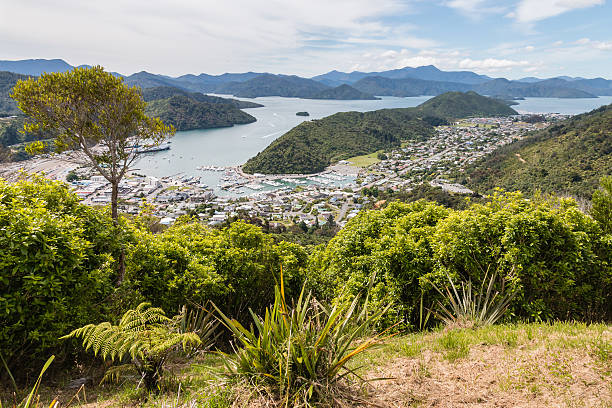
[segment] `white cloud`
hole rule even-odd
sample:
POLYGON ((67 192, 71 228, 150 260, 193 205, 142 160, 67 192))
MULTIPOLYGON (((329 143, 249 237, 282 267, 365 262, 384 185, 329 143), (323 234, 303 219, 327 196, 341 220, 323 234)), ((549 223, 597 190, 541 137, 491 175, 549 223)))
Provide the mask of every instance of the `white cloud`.
POLYGON ((484 5, 485 0, 453 0, 446 2, 447 6, 466 12, 473 12, 477 10, 484 5))
POLYGON ((535 47, 533 46, 526 46, 524 49, 525 51, 530 52, 534 51, 535 49, 535 47))
POLYGON ((17 1, 1 0, 0 27, 1 58, 64 58, 73 64, 101 64, 112 70, 129 73, 142 69, 174 75, 189 72, 221 73, 227 71, 266 70, 273 65, 277 71, 307 74, 325 62, 326 54, 341 48, 362 49, 386 47, 417 48, 435 46, 436 42, 414 34, 414 26, 406 22, 385 23, 385 17, 402 15, 411 12, 410 5, 402 0, 266 0, 178 0, 109 0, 102 2, 75 0, 21 0, 17 1))
POLYGON ((574 44, 583 45, 590 43, 591 40, 588 38, 582 38, 574 42, 574 44))
POLYGON ((518 67, 524 67, 530 65, 528 61, 517 61, 513 60, 503 59, 488 58, 480 60, 475 60, 468 58, 459 61, 459 67, 465 69, 482 69, 488 71, 493 71, 506 69, 518 67))
POLYGON ((388 50, 361 56, 362 58, 351 67, 351 70, 366 71, 378 71, 401 68, 408 66, 415 67, 426 65, 434 65, 443 70, 473 70, 480 73, 492 73, 517 69, 525 71, 532 67, 535 69, 541 66, 541 63, 533 64, 524 60, 499 59, 493 58, 473 59, 466 55, 465 51, 456 50, 434 49, 424 50, 417 53, 404 49, 398 52, 388 50))
POLYGON ((612 49, 612 41, 608 42, 600 42, 598 41, 593 43, 593 47, 599 50, 606 51, 611 51, 612 49))
POLYGON ((604 4, 605 0, 521 0, 516 10, 511 17, 515 18, 520 22, 533 22, 556 16, 575 9, 585 8, 604 4))

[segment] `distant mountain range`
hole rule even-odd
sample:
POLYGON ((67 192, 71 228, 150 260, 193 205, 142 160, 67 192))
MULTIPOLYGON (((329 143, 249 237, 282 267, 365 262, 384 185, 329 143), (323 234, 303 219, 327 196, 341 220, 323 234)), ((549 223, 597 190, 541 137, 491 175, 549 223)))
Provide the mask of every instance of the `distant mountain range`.
POLYGON ((342 84, 352 84, 366 77, 379 77, 393 79, 401 79, 408 78, 444 82, 455 82, 467 84, 478 84, 486 82, 493 79, 485 75, 481 75, 468 71, 442 71, 432 65, 413 68, 409 67, 385 71, 368 73, 356 71, 349 73, 340 72, 335 70, 312 78, 317 81, 325 83, 331 86, 336 86, 342 84))
MULTIPOLYGON (((244 73, 226 73, 221 75, 191 74, 175 77, 153 74, 144 71, 124 77, 126 84, 143 88, 162 87, 173 87, 192 92, 228 94, 240 97, 276 96, 321 99, 371 99, 375 96, 400 96, 437 95, 451 91, 474 91, 482 95, 493 95, 504 98, 531 97, 592 98, 602 95, 612 95, 612 81, 602 78, 589 79, 565 76, 547 79, 528 77, 517 80, 510 80, 503 78, 494 78, 469 71, 441 71, 433 65, 414 68, 410 67, 378 72, 366 72, 354 71, 349 73, 333 71, 310 78, 304 78, 292 75, 278 75, 267 73, 248 72, 244 73)), ((0 70, 29 75, 38 75, 42 72, 66 71, 72 67, 63 60, 46 60, 0 61, 0 70)))

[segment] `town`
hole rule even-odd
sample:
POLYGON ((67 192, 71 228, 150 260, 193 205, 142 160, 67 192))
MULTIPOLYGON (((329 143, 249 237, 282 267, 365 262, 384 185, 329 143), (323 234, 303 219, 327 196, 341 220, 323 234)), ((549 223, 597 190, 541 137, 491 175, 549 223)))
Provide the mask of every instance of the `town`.
MULTIPOLYGON (((191 215, 212 226, 222 224, 233 218, 258 218, 276 227, 302 223, 308 226, 321 225, 332 222, 341 227, 365 206, 372 205, 374 199, 362 193, 372 188, 394 191, 411 189, 418 185, 426 183, 454 194, 471 194, 472 190, 448 180, 464 168, 495 149, 525 136, 527 132, 543 128, 555 121, 565 119, 567 115, 548 114, 539 116, 527 115, 493 118, 472 118, 436 128, 436 136, 423 142, 408 142, 394 150, 343 160, 317 175, 251 175, 242 173, 239 167, 199 166, 198 171, 222 173, 221 181, 215 188, 204 184, 198 176, 181 174, 157 178, 131 171, 120 184, 120 208, 124 213, 138 214, 146 204, 163 225, 173 224, 180 216, 191 215)), ((0 177, 14 179, 28 173, 42 173, 49 178, 67 181, 84 203, 91 205, 105 205, 110 203, 111 195, 110 184, 100 175, 95 174, 89 169, 80 167, 72 161, 69 152, 58 155, 41 155, 25 162, 11 163, 0 168, 0 177)))

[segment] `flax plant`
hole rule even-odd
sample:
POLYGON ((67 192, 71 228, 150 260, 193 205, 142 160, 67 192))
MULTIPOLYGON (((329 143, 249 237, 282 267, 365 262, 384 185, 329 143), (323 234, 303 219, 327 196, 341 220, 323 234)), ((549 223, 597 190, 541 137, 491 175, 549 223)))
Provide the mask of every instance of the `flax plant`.
POLYGON ((246 328, 239 322, 226 316, 215 306, 224 325, 233 333, 239 347, 234 355, 224 354, 226 365, 232 375, 247 378, 251 383, 268 385, 284 406, 309 406, 312 401, 322 401, 339 392, 343 387, 343 380, 350 376, 358 377, 354 370, 347 366, 349 361, 378 343, 381 336, 364 337, 371 326, 387 309, 370 316, 364 313, 365 306, 360 306, 358 297, 351 301, 340 301, 328 309, 302 290, 293 308, 287 306, 281 274, 281 283, 275 287, 275 302, 265 312, 262 318, 251 311, 254 327, 246 328))

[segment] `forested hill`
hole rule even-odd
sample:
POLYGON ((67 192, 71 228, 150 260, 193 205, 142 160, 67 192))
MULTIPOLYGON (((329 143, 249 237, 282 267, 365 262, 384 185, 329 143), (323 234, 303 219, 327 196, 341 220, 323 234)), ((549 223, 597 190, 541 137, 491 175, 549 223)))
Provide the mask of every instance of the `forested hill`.
POLYGON ((9 96, 11 90, 19 79, 27 79, 29 76, 4 71, 0 71, 0 116, 15 115, 22 113, 18 108, 16 102, 9 96))
POLYGON ((318 99, 341 100, 376 100, 381 99, 376 97, 372 94, 360 91, 349 85, 345 84, 333 88, 324 90, 307 99, 318 99))
POLYGON ((220 85, 215 92, 225 94, 231 94, 238 97, 246 97, 251 98, 267 96, 296 97, 312 97, 324 90, 329 89, 327 85, 308 79, 293 76, 264 74, 243 82, 232 82, 220 85))
POLYGON ((359 80, 353 85, 356 89, 376 95, 381 95, 403 97, 407 97, 425 95, 437 95, 451 91, 467 91, 472 89, 472 85, 459 83, 437 81, 425 80, 413 78, 389 78, 377 76, 369 76, 359 80))
POLYGON ((160 87, 146 88, 142 89, 142 94, 143 98, 146 102, 150 102, 154 100, 165 99, 177 95, 181 95, 189 97, 196 100, 195 101, 219 104, 228 104, 240 109, 262 107, 263 105, 257 103, 229 98, 225 98, 208 95, 198 92, 191 92, 174 87, 166 86, 162 86, 160 87))
POLYGON ((178 131, 187 130, 233 126, 235 124, 243 124, 255 122, 255 118, 231 104, 225 104, 205 102, 198 101, 188 96, 182 95, 176 95, 166 99, 153 100, 147 105, 146 112, 149 116, 159 117, 164 123, 173 125, 178 131))
POLYGON ((242 169, 248 173, 283 174, 315 173, 321 171, 335 161, 383 149, 399 146, 402 140, 409 139, 421 140, 430 137, 434 131, 430 125, 416 117, 413 109, 385 109, 366 113, 354 112, 338 113, 319 120, 303 122, 276 140, 262 152, 249 160, 242 169))
POLYGON ((293 97, 299 98, 314 99, 355 100, 369 100, 378 99, 371 94, 358 90, 348 85, 342 85, 332 88, 320 82, 295 76, 264 74, 243 82, 233 82, 219 85, 215 92, 223 94, 231 94, 240 97, 247 97, 252 98, 270 96, 293 97))
POLYGON ((449 119, 455 119, 473 116, 498 116, 517 113, 500 101, 478 95, 472 92, 464 93, 454 92, 440 95, 414 108, 386 109, 364 113, 352 112, 339 113, 322 119, 302 123, 280 137, 264 150, 250 160, 243 166, 243 170, 248 173, 280 174, 313 173, 321 171, 333 162, 355 156, 399 146, 403 140, 430 138, 434 131, 432 125, 444 124, 449 119))
POLYGON ((466 171, 465 182, 472 188, 482 193, 490 191, 495 187, 532 193, 538 190, 545 192, 568 193, 589 198, 597 187, 599 179, 603 176, 612 174, 612 104, 584 114, 578 115, 565 121, 534 133, 524 139, 498 149, 466 171))
POLYGON ((518 115, 518 113, 506 104, 498 100, 482 96, 472 91, 464 93, 460 92, 448 92, 427 100, 416 108, 427 115, 450 119, 455 118, 478 117, 488 117, 518 115))

